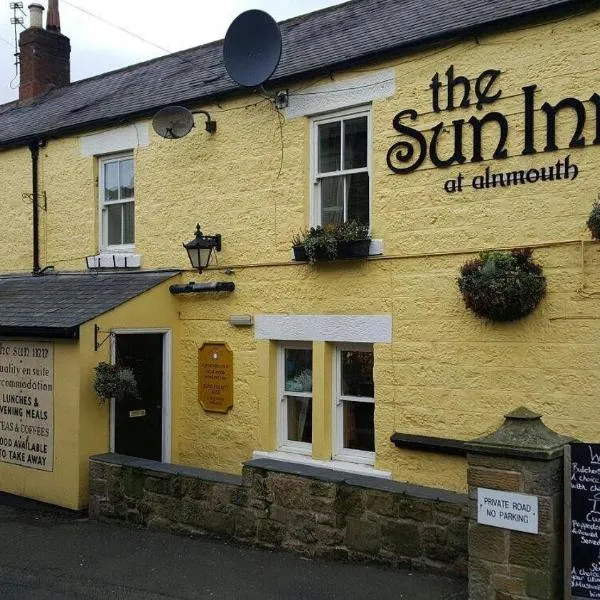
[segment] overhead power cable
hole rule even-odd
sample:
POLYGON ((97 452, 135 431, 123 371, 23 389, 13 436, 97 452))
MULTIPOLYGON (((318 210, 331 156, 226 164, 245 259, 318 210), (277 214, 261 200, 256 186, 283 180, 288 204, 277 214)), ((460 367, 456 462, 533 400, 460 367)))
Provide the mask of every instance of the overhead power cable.
POLYGON ((108 25, 147 44, 168 54, 172 54, 174 52, 151 41, 129 30, 106 19, 79 6, 68 0, 63 0, 64 3, 79 11, 108 25))

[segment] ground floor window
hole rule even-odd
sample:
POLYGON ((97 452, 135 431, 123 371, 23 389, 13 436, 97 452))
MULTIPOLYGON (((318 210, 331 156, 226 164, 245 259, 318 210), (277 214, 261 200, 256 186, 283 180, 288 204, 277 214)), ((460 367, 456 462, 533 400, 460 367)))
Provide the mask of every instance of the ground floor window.
POLYGON ((372 346, 358 345, 342 345, 336 347, 336 358, 334 368, 335 394, 334 400, 335 404, 335 458, 373 464, 375 456, 374 413, 375 406, 374 395, 373 368, 374 361, 372 346))
POLYGON ((311 454, 312 436, 313 400, 312 395, 312 350, 310 344, 282 344, 280 348, 279 381, 281 400, 279 420, 280 424, 279 443, 281 448, 307 454, 311 454))

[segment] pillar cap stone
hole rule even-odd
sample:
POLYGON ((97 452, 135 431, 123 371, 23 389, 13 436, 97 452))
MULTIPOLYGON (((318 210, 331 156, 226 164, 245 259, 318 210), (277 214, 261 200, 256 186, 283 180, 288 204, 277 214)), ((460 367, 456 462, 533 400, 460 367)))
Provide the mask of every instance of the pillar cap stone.
POLYGON ((552 460, 562 455, 564 450, 564 446, 573 440, 557 433, 550 429, 542 422, 540 414, 533 412, 525 407, 521 407, 505 415, 505 423, 493 433, 474 440, 467 444, 467 450, 471 453, 504 456, 537 460, 552 460))

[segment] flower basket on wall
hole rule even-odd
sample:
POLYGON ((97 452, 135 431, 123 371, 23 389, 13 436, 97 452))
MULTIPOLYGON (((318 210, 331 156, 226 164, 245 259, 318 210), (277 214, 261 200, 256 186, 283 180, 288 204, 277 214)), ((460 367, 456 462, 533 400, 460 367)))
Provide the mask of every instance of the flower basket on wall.
POLYGON ((593 205, 592 209, 587 222, 587 227, 590 231, 593 239, 600 240, 600 202, 596 201, 593 205))
POLYGON ((99 398, 103 401, 109 400, 113 398, 118 401, 127 396, 139 397, 138 388, 133 370, 104 362, 100 362, 95 368, 94 389, 99 398))
POLYGON ((311 263, 322 261, 329 261, 341 259, 353 259, 369 257, 371 238, 369 234, 368 227, 355 220, 350 220, 338 225, 317 226, 304 231, 294 236, 292 240, 292 245, 294 253, 294 260, 301 261, 307 260, 311 263))
POLYGON ((494 321, 505 322, 520 319, 533 311, 544 296, 546 289, 546 280, 542 273, 542 267, 532 261, 532 249, 514 249, 509 252, 492 252, 482 253, 477 259, 467 262, 461 269, 461 276, 457 281, 466 306, 478 315, 494 321))

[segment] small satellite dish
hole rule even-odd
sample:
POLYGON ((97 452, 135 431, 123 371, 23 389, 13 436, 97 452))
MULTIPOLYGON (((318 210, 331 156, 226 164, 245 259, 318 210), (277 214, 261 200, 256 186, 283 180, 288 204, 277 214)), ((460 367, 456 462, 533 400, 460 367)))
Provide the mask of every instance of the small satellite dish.
POLYGON ((152 125, 155 132, 162 137, 168 139, 178 139, 186 136, 194 126, 194 118, 192 113, 187 108, 180 106, 170 106, 162 109, 155 115, 152 121, 152 125))
POLYGON ((274 19, 265 12, 258 10, 250 10, 240 14, 231 24, 224 39, 223 54, 226 69, 231 78, 237 83, 246 87, 259 87, 273 75, 280 61, 282 49, 282 39, 280 30, 274 19))

